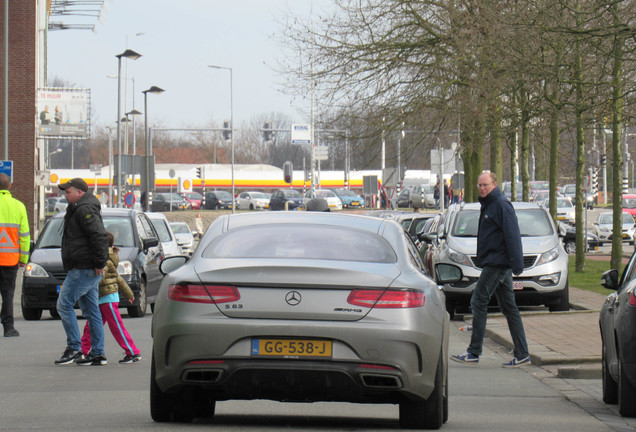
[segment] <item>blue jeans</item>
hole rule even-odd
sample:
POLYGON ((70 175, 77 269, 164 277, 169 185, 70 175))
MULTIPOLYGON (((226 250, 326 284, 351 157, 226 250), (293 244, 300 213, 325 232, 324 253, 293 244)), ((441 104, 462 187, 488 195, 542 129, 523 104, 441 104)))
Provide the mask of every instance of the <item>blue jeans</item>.
POLYGON ((98 286, 102 276, 97 276, 94 269, 71 269, 68 273, 60 292, 57 303, 57 309, 67 336, 67 347, 77 350, 81 349, 81 337, 74 307, 75 303, 78 302, 83 315, 88 321, 90 329, 92 352, 97 355, 104 355, 104 329, 98 303, 98 286))
POLYGON ((482 351, 487 319, 487 307, 494 292, 500 308, 507 321, 509 329, 514 345, 514 355, 518 360, 529 356, 525 332, 519 311, 515 301, 512 280, 512 269, 484 266, 471 298, 471 305, 473 316, 471 342, 467 351, 479 357, 482 351))

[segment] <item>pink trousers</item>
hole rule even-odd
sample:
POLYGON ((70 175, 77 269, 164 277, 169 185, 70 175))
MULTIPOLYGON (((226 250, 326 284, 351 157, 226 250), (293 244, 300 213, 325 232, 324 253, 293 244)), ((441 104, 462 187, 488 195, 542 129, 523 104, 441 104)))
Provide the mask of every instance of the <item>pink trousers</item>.
MULTIPOLYGON (((139 350, 135 345, 131 337, 124 326, 118 307, 118 303, 104 303, 99 305, 103 324, 107 323, 111 332, 115 339, 125 352, 128 355, 134 355, 139 354, 139 350)), ((90 332, 88 320, 87 319, 84 329, 83 335, 81 339, 81 349, 85 356, 89 353, 91 346, 90 332)))

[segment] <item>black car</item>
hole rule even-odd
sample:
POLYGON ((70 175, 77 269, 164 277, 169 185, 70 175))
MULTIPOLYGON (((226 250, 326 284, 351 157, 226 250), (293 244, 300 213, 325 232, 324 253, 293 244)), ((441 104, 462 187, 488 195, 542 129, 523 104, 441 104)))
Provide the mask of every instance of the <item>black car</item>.
POLYGON ((232 194, 226 191, 210 191, 205 193, 205 209, 213 209, 217 210, 222 209, 232 209, 233 201, 232 194))
POLYGON ((632 256, 619 281, 617 270, 609 270, 602 275, 601 285, 608 289, 617 291, 608 296, 600 311, 600 327, 602 343, 602 393, 604 402, 610 404, 618 404, 619 414, 626 417, 636 417, 636 339, 635 335, 636 323, 636 252, 632 256))
MULTIPOLYGON (((563 223, 559 223, 559 227, 560 235, 563 241, 565 251, 569 254, 574 254, 576 251, 576 232, 575 228, 567 224, 563 223)), ((601 243, 598 237, 589 230, 587 233, 587 247, 586 252, 592 250, 598 250, 599 246, 601 246, 601 243)))
MULTIPOLYGON (((148 303, 154 303, 162 278, 158 266, 163 257, 163 252, 157 233, 146 215, 141 212, 130 209, 103 209, 102 214, 105 228, 115 236, 114 245, 119 248, 119 261, 118 272, 127 282, 134 294, 135 299, 133 303, 119 302, 120 307, 127 307, 129 316, 140 317, 145 315, 148 303)), ((59 213, 48 220, 41 232, 36 243, 32 246, 28 264, 25 268, 22 285, 21 305, 23 317, 27 320, 40 320, 43 309, 48 309, 53 317, 57 317, 56 305, 59 292, 67 273, 63 268, 60 248, 63 230, 64 213, 59 213)))
POLYGON ((299 207, 303 204, 303 197, 301 193, 293 189, 281 189, 273 192, 270 198, 269 206, 270 210, 291 210, 295 209, 299 207))
POLYGON ((160 212, 160 211, 183 210, 187 210, 191 209, 191 204, 183 198, 183 197, 176 193, 155 193, 152 197, 152 202, 150 207, 151 211, 160 212))

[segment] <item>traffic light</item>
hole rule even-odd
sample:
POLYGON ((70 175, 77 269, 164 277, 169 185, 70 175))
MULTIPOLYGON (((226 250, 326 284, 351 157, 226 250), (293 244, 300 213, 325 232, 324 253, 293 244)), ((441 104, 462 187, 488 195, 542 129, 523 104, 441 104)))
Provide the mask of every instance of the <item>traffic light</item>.
POLYGON ((272 141, 273 137, 272 122, 265 122, 263 126, 263 138, 265 142, 272 141))
POLYGON ((227 141, 231 139, 232 137, 231 125, 229 120, 225 120, 223 124, 223 139, 227 141))
POLYGON ((293 179, 293 165, 291 161, 286 161, 283 166, 284 181, 287 183, 291 184, 293 179))
POLYGON ((199 165, 196 169, 197 178, 201 179, 205 177, 204 171, 204 167, 200 166, 199 165))
POLYGON ((592 169, 591 176, 591 190, 592 194, 594 194, 598 192, 598 170, 596 169, 592 169))

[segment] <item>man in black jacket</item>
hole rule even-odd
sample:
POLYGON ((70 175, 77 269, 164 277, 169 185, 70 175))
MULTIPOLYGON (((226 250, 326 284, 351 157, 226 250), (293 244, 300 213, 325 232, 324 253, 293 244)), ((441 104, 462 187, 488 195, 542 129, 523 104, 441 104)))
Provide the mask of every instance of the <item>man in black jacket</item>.
POLYGON ((507 321, 514 345, 514 357, 510 362, 504 363, 502 367, 516 367, 530 363, 526 337, 520 314, 515 301, 512 276, 521 274, 523 270, 523 255, 521 237, 517 219, 513 206, 505 197, 497 186, 497 180, 494 173, 485 172, 479 176, 478 185, 481 207, 477 243, 477 261, 483 269, 471 298, 471 307, 473 315, 471 342, 465 353, 451 356, 452 360, 462 363, 477 364, 482 351, 487 318, 487 307, 493 294, 495 294, 500 308, 507 321))
POLYGON ((80 365, 106 365, 107 361, 104 352, 104 336, 102 319, 98 303, 98 288, 108 256, 108 245, 107 236, 101 216, 101 205, 98 199, 89 192, 86 182, 80 178, 74 178, 58 187, 64 191, 68 203, 65 216, 61 250, 64 269, 68 272, 60 291, 57 303, 57 309, 67 336, 67 347, 60 359, 54 362, 58 365, 66 365, 74 362, 80 365), (80 350, 81 346, 80 333, 74 307, 76 301, 89 323, 92 349, 85 358, 80 350))

